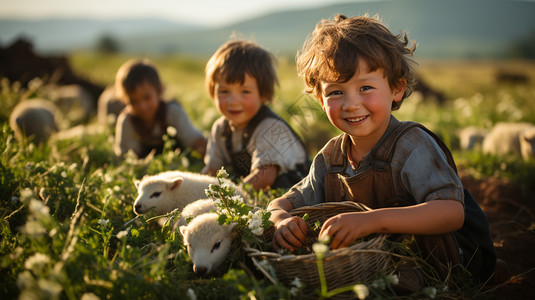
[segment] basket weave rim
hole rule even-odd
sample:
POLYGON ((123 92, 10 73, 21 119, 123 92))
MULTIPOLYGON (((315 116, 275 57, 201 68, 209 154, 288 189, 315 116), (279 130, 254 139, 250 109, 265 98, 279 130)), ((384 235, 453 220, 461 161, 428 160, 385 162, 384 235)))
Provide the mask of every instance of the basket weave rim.
MULTIPOLYGON (((384 234, 375 234, 375 236, 368 240, 351 245, 351 246, 338 249, 329 249, 322 258, 326 260, 333 256, 343 255, 368 252, 383 253, 385 254, 390 252, 371 247, 378 245, 382 245, 382 244, 388 235, 384 234)), ((349 211, 368 211, 372 209, 363 204, 350 201, 345 201, 343 202, 328 202, 310 206, 305 206, 294 209, 288 213, 294 216, 299 216, 312 211, 320 211, 335 207, 339 209, 341 208, 346 209, 349 211)), ((269 260, 280 262, 295 260, 301 260, 305 261, 312 260, 316 260, 317 258, 315 253, 297 255, 293 254, 281 254, 276 252, 262 251, 245 245, 244 249, 250 257, 265 258, 269 260)))

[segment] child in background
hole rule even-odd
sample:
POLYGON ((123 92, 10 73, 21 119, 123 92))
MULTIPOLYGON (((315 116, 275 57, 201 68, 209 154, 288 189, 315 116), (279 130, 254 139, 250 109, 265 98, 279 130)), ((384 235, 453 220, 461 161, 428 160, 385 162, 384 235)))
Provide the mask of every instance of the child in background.
MULTIPOLYGON (((401 122, 391 115, 410 94, 415 83, 414 71, 409 57, 416 48, 409 45, 406 35, 395 36, 375 18, 363 17, 348 18, 339 14, 334 20, 324 20, 320 22, 298 56, 297 65, 299 75, 304 79, 306 90, 317 98, 332 124, 344 133, 330 140, 314 159, 308 176, 282 196, 272 201, 268 206, 275 229, 273 244, 275 249, 285 248, 291 250, 301 247, 308 229, 303 219, 289 215, 289 211, 298 207, 332 201, 353 201, 362 203, 373 209, 366 212, 343 213, 326 220, 319 234, 320 238, 329 237, 331 249, 347 247, 359 238, 375 233, 412 235, 424 256, 444 279, 448 274, 448 267, 463 264, 477 282, 486 282, 494 273, 496 261, 495 250, 491 241, 486 216, 468 192, 463 188, 450 152, 438 137, 421 125, 413 122, 401 122)), ((412 272, 400 273, 400 284, 410 291, 418 291, 423 284, 416 269, 412 272)))
POLYGON ((175 101, 166 101, 162 100, 163 87, 156 69, 149 60, 129 60, 120 67, 116 75, 115 85, 121 99, 126 106, 117 118, 116 131, 114 150, 117 156, 121 156, 131 149, 141 159, 154 150, 158 153, 162 152, 164 144, 162 137, 167 131, 168 126, 176 129, 176 137, 177 146, 181 148, 190 147, 204 156, 207 141, 201 132, 193 126, 183 108, 175 101))
POLYGON ((268 52, 252 42, 242 41, 230 41, 221 46, 210 59, 207 64, 205 82, 210 95, 213 99, 217 109, 222 116, 213 124, 209 138, 203 173, 214 175, 223 165, 235 179, 242 177, 245 183, 250 183, 254 189, 275 188, 289 188, 308 173, 308 159, 304 145, 300 139, 286 122, 268 108, 266 104, 272 100, 277 79, 274 67, 274 57, 268 52))

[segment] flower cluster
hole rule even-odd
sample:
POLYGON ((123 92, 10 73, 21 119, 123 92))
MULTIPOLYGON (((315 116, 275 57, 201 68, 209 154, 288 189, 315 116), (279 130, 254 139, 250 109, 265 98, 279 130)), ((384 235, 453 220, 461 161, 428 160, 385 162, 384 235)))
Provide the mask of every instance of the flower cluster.
POLYGON ((260 236, 263 234, 264 230, 273 224, 269 221, 270 213, 260 208, 253 208, 247 205, 242 197, 236 194, 236 190, 233 184, 228 181, 229 174, 222 167, 217 173, 218 184, 211 184, 205 192, 208 197, 213 199, 219 216, 218 221, 221 224, 236 224, 236 230, 243 241, 260 246, 263 242, 260 236))

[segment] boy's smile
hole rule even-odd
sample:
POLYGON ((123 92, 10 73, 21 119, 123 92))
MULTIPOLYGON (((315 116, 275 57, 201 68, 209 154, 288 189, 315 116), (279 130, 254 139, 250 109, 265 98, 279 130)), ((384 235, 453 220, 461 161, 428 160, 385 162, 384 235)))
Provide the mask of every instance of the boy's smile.
POLYGON ((322 95, 321 104, 329 119, 334 126, 350 135, 353 143, 358 144, 362 147, 371 149, 379 140, 387 129, 389 122, 391 113, 392 101, 396 102, 401 100, 404 92, 404 86, 392 89, 389 84, 388 80, 385 76, 382 68, 370 72, 367 62, 359 58, 359 66, 352 78, 345 82, 322 82, 322 95))
POLYGON ((218 80, 215 86, 215 101, 218 111, 229 120, 230 124, 238 128, 244 128, 248 123, 257 113, 265 101, 260 96, 256 79, 246 73, 243 84, 238 83, 229 83, 223 80, 218 80))

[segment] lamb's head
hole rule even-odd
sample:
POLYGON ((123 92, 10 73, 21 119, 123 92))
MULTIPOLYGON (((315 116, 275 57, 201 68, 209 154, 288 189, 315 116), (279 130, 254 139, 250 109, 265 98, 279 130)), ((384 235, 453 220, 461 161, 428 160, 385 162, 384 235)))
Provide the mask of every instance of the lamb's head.
POLYGON ((141 181, 135 179, 134 183, 138 191, 138 196, 134 203, 134 212, 139 215, 145 214, 154 208, 155 213, 162 214, 169 212, 176 208, 174 206, 174 202, 172 198, 175 190, 179 188, 183 181, 183 178, 179 177, 169 179, 156 176, 144 177, 141 181))
POLYGON ((527 160, 535 158, 535 127, 531 127, 523 131, 520 135, 520 139, 521 153, 524 160, 527 160))
POLYGON ((235 224, 227 225, 220 225, 217 220, 218 215, 214 213, 206 213, 196 217, 186 226, 181 226, 180 231, 183 237, 184 243, 187 247, 188 253, 193 263, 193 268, 194 272, 200 275, 206 275, 213 271, 226 259, 231 248, 232 240, 232 231, 235 224))

